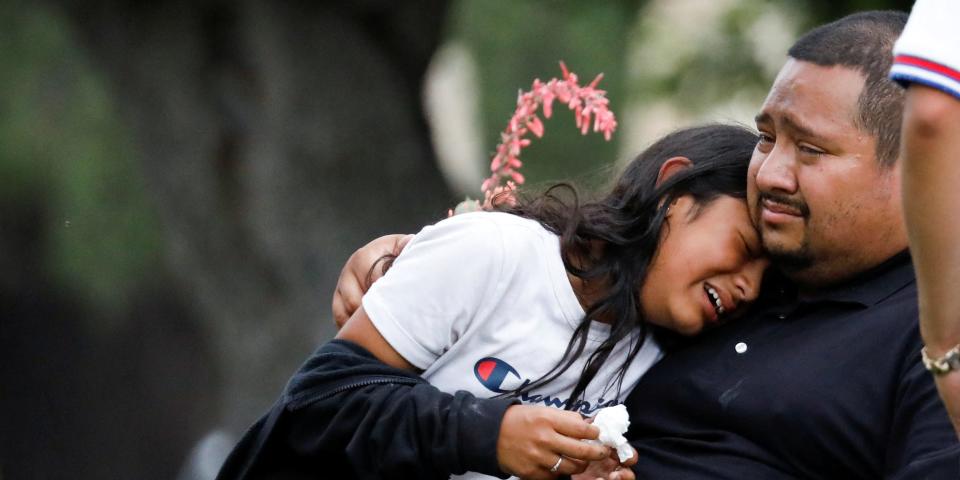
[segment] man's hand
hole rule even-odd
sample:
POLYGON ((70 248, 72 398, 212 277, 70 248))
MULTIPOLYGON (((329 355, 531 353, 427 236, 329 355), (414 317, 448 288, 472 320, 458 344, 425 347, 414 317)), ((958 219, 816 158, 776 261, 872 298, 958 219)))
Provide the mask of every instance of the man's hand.
POLYGON ((583 473, 572 476, 572 480, 635 480, 635 474, 629 467, 637 463, 638 457, 636 450, 634 450, 633 457, 621 464, 614 450, 609 457, 599 461, 590 462, 583 473))
POLYGON ((602 460, 609 455, 610 449, 604 446, 588 444, 581 439, 597 439, 600 430, 585 421, 578 413, 545 407, 522 405, 515 405, 508 408, 503 418, 497 444, 497 455, 500 466, 503 471, 525 479, 553 479, 560 475, 569 475, 581 472, 586 468, 587 462, 602 460), (554 472, 550 470, 559 460, 559 464, 554 472))
POLYGON ((341 271, 332 300, 332 310, 337 329, 341 328, 361 304, 362 297, 374 282, 383 276, 389 263, 383 263, 398 255, 414 235, 393 234, 380 237, 372 241, 352 254, 341 271))

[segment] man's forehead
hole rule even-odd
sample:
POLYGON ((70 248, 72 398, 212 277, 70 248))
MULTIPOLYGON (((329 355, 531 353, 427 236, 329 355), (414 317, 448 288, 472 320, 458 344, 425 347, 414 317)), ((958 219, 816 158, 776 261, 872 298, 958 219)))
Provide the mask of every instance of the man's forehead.
POLYGON ((860 72, 852 68, 841 66, 822 66, 799 60, 789 59, 778 75, 756 119, 758 123, 775 122, 798 133, 819 134, 827 134, 831 128, 839 126, 856 126, 858 100, 864 84, 864 77, 860 72))
POLYGON ((816 128, 809 124, 808 120, 797 112, 787 108, 780 108, 775 103, 769 107, 765 107, 762 111, 755 116, 754 120, 759 125, 770 124, 777 123, 779 128, 789 129, 798 133, 811 134, 816 133, 816 128))

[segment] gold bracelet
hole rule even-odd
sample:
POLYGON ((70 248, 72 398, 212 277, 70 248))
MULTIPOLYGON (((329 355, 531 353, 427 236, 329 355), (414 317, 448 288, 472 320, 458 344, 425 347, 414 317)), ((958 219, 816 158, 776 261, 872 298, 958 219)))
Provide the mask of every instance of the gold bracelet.
POLYGON ((926 369, 937 376, 944 375, 953 371, 960 370, 960 343, 946 352, 943 357, 935 359, 930 358, 924 346, 921 351, 923 364, 926 369))

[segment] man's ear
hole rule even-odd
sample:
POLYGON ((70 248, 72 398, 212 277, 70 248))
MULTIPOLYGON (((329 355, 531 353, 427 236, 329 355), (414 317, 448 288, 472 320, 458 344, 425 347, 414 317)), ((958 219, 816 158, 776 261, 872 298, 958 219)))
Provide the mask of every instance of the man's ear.
POLYGON ((689 158, 681 156, 673 157, 665 161, 660 168, 656 182, 656 186, 660 186, 662 182, 669 178, 673 175, 687 168, 690 168, 693 164, 689 158))

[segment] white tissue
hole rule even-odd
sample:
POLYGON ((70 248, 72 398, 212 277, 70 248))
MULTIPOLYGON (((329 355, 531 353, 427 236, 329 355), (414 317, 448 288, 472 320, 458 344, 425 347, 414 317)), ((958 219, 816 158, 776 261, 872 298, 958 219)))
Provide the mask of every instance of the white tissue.
POLYGON ((597 413, 593 418, 592 424, 598 427, 600 431, 598 440, 588 440, 589 443, 596 444, 601 444, 616 449, 620 463, 630 459, 633 455, 633 450, 626 439, 623 435, 627 430, 630 424, 629 419, 629 415, 625 406, 621 404, 615 406, 602 408, 597 413))

